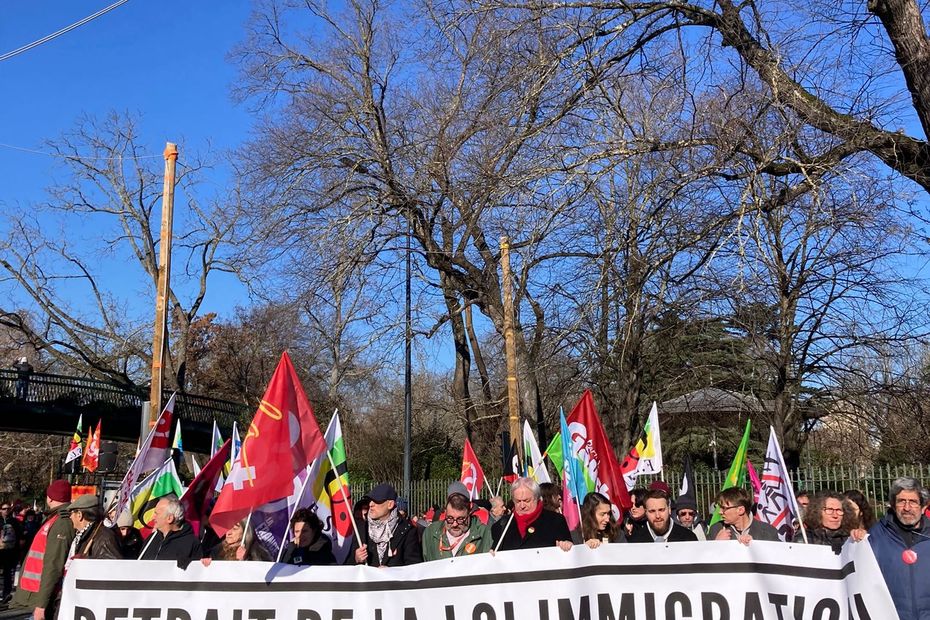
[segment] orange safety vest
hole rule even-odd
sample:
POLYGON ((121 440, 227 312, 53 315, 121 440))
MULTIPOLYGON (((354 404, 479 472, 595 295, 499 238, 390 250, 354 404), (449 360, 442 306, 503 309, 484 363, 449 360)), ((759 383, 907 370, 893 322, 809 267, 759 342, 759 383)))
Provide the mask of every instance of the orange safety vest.
POLYGON ((38 531, 28 552, 24 563, 19 583, 19 587, 30 592, 38 592, 40 588, 41 579, 48 536, 48 532, 59 517, 57 511, 38 531))

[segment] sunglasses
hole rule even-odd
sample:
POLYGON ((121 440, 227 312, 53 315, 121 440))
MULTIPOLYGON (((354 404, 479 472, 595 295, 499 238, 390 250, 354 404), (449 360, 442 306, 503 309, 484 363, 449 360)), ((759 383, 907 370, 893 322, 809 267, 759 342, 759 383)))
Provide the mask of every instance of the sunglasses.
POLYGON ((679 517, 680 516, 695 516, 697 512, 688 510, 683 510, 678 512, 679 517))

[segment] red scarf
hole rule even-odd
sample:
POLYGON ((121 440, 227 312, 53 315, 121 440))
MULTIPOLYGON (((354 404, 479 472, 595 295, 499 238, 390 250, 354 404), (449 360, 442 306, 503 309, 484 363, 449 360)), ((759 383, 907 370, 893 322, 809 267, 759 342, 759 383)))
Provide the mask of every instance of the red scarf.
POLYGON ((529 526, 539 518, 543 509, 543 505, 542 501, 539 501, 536 508, 533 512, 525 514, 514 514, 514 519, 516 522, 521 538, 525 538, 529 526))

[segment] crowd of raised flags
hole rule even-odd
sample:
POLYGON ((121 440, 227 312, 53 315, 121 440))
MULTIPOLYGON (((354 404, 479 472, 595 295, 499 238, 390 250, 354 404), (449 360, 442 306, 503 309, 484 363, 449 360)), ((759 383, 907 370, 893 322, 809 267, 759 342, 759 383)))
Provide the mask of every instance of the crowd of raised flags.
MULTIPOLYGON (((180 421, 174 415, 175 395, 169 399, 124 476, 111 506, 118 515, 128 510, 139 529, 147 533, 158 498, 173 494, 181 498, 187 519, 198 533, 208 523, 219 536, 246 517, 259 540, 273 554, 278 556, 288 541, 290 519, 298 508, 311 508, 322 521, 340 562, 349 549, 354 532, 345 443, 337 410, 323 434, 287 354, 283 355, 243 440, 234 424, 230 438, 225 440, 214 422, 210 459, 201 467, 191 454, 192 482, 185 488, 178 474, 172 452, 183 454, 180 421)), ((594 490, 609 498, 618 517, 632 507, 630 493, 640 475, 662 474, 663 462, 657 405, 653 403, 641 436, 619 464, 598 414, 590 390, 585 392, 567 417, 560 411, 560 430, 542 453, 528 422, 523 422, 523 461, 521 465, 515 441, 504 449, 505 472, 495 492, 467 438, 463 447, 461 479, 473 500, 484 494, 500 495, 500 483, 524 476, 543 484, 553 481, 546 462, 552 465, 562 489, 563 513, 571 529, 579 526, 581 501, 594 490)), ((772 430, 760 478, 747 459, 750 426, 748 422, 723 488, 744 485, 749 474, 759 509, 757 518, 774 526, 783 540, 791 540, 800 513, 775 434, 772 430)), ((80 418, 65 463, 79 459, 87 472, 96 470, 100 438, 100 423, 90 432, 82 448, 80 418)), ((686 460, 680 496, 694 493, 690 463, 686 460)), ((711 525, 720 519, 719 511, 711 518, 711 525)))

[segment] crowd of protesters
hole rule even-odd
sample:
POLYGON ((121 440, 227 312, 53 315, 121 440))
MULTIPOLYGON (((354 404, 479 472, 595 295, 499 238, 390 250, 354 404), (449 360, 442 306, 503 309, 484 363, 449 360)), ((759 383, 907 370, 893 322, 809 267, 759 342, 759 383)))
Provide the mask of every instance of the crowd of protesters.
MULTIPOLYGON (((756 517, 752 495, 737 486, 720 491, 714 505, 720 519, 707 528, 692 497, 672 498, 669 487, 663 481, 631 492, 632 506, 619 522, 609 498, 599 492, 589 493, 578 508, 580 525, 571 531, 563 514, 558 487, 538 484, 530 478, 519 478, 512 484, 509 504, 500 497, 472 501, 464 484, 456 482, 449 486, 445 505, 434 505, 420 515, 409 518, 406 505, 390 484, 379 484, 354 505, 354 535, 344 563, 387 568, 473 554, 555 546, 567 552, 576 544, 595 548, 612 543, 667 543, 733 540, 748 546, 754 541, 780 541, 778 531, 756 517)), ((47 487, 45 519, 41 523, 35 511, 9 502, 0 502, 0 567, 3 573, 3 600, 30 612, 34 620, 53 618, 62 578, 71 562, 77 558, 171 560, 183 567, 193 561, 274 561, 245 520, 236 524, 218 539, 207 526, 198 536, 184 518, 183 506, 175 496, 162 497, 155 506, 153 532, 144 541, 128 513, 104 515, 97 496, 83 494, 72 501, 70 484, 59 479, 47 487), (20 565, 18 588, 13 596, 14 570, 20 565)), ((930 613, 930 493, 915 478, 901 477, 891 484, 886 512, 878 518, 866 497, 858 490, 797 494, 802 519, 791 542, 824 545, 838 553, 848 539, 856 543, 868 539, 902 620, 927 618, 930 613)), ((303 566, 337 564, 333 546, 320 519, 310 509, 298 509, 290 520, 290 540, 281 551, 280 562, 303 566)))

